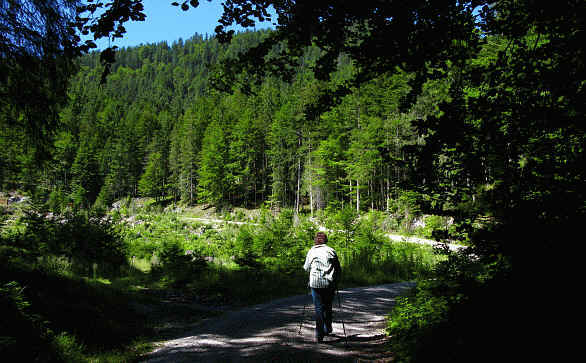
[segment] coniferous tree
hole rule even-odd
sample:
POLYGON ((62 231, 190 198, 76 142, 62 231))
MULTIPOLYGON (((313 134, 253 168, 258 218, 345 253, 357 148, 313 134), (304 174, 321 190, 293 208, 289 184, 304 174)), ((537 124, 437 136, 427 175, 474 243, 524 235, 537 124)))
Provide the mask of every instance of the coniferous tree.
POLYGON ((165 185, 164 162, 163 157, 160 152, 156 151, 149 154, 148 161, 144 172, 139 181, 139 190, 142 195, 154 197, 158 202, 165 193, 165 185))
POLYGON ((99 170, 99 162, 96 157, 97 153, 94 144, 95 140, 87 139, 81 142, 71 169, 72 179, 72 198, 76 206, 88 208, 94 203, 99 193, 101 184, 101 176, 99 170))
POLYGON ((218 120, 214 120, 207 127, 202 143, 202 147, 199 158, 200 162, 198 172, 198 198, 201 202, 205 202, 215 204, 219 204, 227 199, 227 191, 230 187, 226 179, 225 168, 227 157, 227 146, 225 142, 225 134, 218 120))

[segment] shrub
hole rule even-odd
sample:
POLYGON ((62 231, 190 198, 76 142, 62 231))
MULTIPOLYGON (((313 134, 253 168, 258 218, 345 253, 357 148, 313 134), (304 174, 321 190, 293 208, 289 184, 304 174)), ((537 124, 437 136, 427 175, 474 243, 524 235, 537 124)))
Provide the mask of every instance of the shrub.
POLYGON ((196 277, 206 268, 207 264, 206 262, 198 251, 193 251, 189 254, 187 254, 181 245, 176 241, 165 241, 158 252, 161 267, 163 271, 175 286, 180 286, 185 284, 196 277))
POLYGON ((7 356, 19 357, 24 360, 31 361, 50 350, 50 340, 47 335, 47 329, 41 318, 30 313, 30 303, 24 298, 23 289, 16 281, 11 281, 0 286, 0 307, 4 315, 2 323, 0 326, 0 355, 7 356), (24 349, 23 342, 27 342, 28 349, 24 349))
POLYGON ((259 256, 254 248, 254 241, 255 237, 248 226, 243 226, 239 231, 235 239, 234 248, 235 257, 235 261, 238 265, 242 266, 246 266, 254 268, 259 268, 261 265, 258 260, 259 256))
POLYGON ((356 210, 348 205, 341 209, 334 215, 334 219, 336 226, 344 231, 344 247, 348 247, 349 244, 353 237, 354 232, 357 218, 358 216, 356 210))
POLYGON ((63 207, 67 205, 68 201, 67 196, 60 189, 56 190, 55 190, 50 193, 48 199, 47 204, 50 210, 54 213, 59 213, 62 211, 63 207))
POLYGON ((397 220, 400 221, 400 228, 407 233, 412 233, 412 221, 422 212, 420 207, 423 202, 423 196, 415 191, 401 191, 396 199, 390 201, 390 211, 397 220))
POLYGON ((419 283, 415 294, 407 298, 401 299, 390 315, 387 330, 391 337, 391 349, 396 355, 396 360, 400 362, 426 362, 430 361, 469 362, 493 362, 501 360, 509 354, 518 337, 514 336, 510 325, 515 319, 516 310, 511 308, 511 297, 515 296, 516 291, 509 276, 474 273, 471 265, 476 264, 476 270, 480 267, 478 261, 465 260, 461 270, 454 267, 454 263, 461 264, 451 257, 437 265, 435 279, 419 283))
POLYGON ((421 230, 420 233, 423 237, 428 238, 434 238, 439 235, 443 232, 447 233, 448 224, 447 223, 446 217, 435 215, 426 215, 423 220, 425 225, 421 230))
POLYGON ((58 335, 54 338, 53 343, 54 348, 57 352, 59 359, 64 362, 81 362, 86 361, 86 357, 84 356, 84 352, 85 348, 73 335, 63 332, 58 335))
POLYGON ((24 294, 24 289, 18 282, 13 281, 0 285, 0 308, 4 315, 2 324, 0 326, 0 355, 4 357, 17 357, 23 361, 52 361, 79 362, 84 360, 83 353, 83 346, 76 341, 75 337, 66 333, 62 333, 56 336, 48 327, 48 322, 34 312, 30 303, 24 294))
POLYGON ((108 220, 99 219, 86 212, 68 212, 62 215, 53 215, 42 210, 34 208, 27 211, 12 228, 3 230, 0 246, 0 258, 12 260, 18 259, 35 266, 52 268, 53 262, 60 258, 68 259, 68 269, 80 275, 91 276, 95 271, 104 276, 117 276, 120 272, 120 267, 126 264, 127 249, 121 237, 114 229, 108 220), (97 271, 92 267, 97 265, 97 271))
POLYGON ((442 351, 441 344, 438 344, 441 338, 434 335, 434 331, 440 326, 448 323, 448 303, 446 297, 440 297, 431 295, 427 290, 418 287, 415 295, 408 297, 401 297, 397 299, 397 304, 388 317, 387 333, 391 336, 391 349, 396 356, 396 360, 400 362, 417 361, 427 361, 426 358, 433 360, 434 356, 438 354, 438 350, 442 351))

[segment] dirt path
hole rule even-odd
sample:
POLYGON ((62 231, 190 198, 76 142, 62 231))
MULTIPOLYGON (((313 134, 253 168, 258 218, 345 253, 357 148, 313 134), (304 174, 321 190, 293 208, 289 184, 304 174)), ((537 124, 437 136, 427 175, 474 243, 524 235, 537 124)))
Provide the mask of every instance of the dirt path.
POLYGON ((405 236, 394 234, 386 234, 384 235, 393 241, 400 242, 417 243, 415 244, 428 245, 433 247, 442 246, 446 246, 452 251, 456 251, 467 248, 466 246, 453 243, 444 243, 433 240, 416 237, 405 236))
POLYGON ((387 339, 384 333, 385 317, 394 305, 397 297, 415 284, 406 282, 368 287, 346 289, 340 291, 342 308, 340 310, 336 296, 334 307, 334 332, 320 344, 314 343, 313 306, 309 295, 295 296, 227 313, 219 317, 206 319, 194 325, 192 329, 179 338, 163 342, 151 353, 146 357, 146 362, 263 362, 336 361, 349 361, 371 360, 384 361, 390 358, 385 346, 387 339), (344 327, 347 338, 347 345, 344 333, 344 327))
POLYGON ((219 225, 223 224, 248 225, 255 225, 257 226, 261 224, 259 224, 250 222, 232 221, 225 220, 221 219, 208 218, 198 217, 184 217, 181 219, 188 221, 192 221, 199 222, 205 224, 219 225))

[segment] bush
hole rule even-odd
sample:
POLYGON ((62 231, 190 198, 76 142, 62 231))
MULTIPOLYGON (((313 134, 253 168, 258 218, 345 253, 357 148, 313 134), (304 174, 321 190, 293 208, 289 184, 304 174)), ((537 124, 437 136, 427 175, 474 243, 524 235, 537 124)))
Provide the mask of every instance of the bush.
POLYGON ((356 222, 358 215, 354 208, 348 205, 341 209, 334 215, 334 220, 336 225, 335 229, 342 229, 344 232, 344 247, 348 247, 349 244, 353 237, 354 231, 356 226, 356 222))
POLYGON ((0 355, 7 357, 18 357, 23 361, 48 361, 79 362, 84 360, 83 352, 84 348, 82 344, 78 343, 75 337, 64 332, 57 335, 48 327, 49 323, 34 311, 32 306, 24 294, 24 289, 18 282, 13 281, 0 285, 0 308, 3 312, 4 317, 0 329, 0 355))
POLYGON ((73 335, 63 332, 55 337, 53 341, 54 349, 58 352, 59 360, 66 362, 82 362, 87 360, 84 354, 85 346, 79 342, 73 335))
POLYGON ((440 337, 435 337, 433 333, 440 325, 448 323, 448 305, 447 298, 434 296, 420 285, 414 295, 410 297, 401 297, 397 299, 397 304, 393 309, 388 318, 387 333, 392 337, 391 342, 392 351, 396 356, 396 360, 400 362, 417 361, 426 361, 426 358, 432 360, 437 353, 437 349, 442 349, 434 343, 439 342, 440 337))
POLYGON ((198 251, 193 251, 189 254, 187 254, 182 246, 176 241, 165 241, 158 252, 161 267, 163 271, 171 281, 172 285, 177 286, 182 286, 199 275, 207 266, 206 262, 198 251))
POLYGON ((467 259, 461 269, 454 268, 455 260, 450 257, 437 266, 435 279, 419 283, 415 294, 407 298, 401 298, 389 316, 387 331, 391 337, 391 350, 395 353, 397 362, 426 362, 430 361, 469 362, 493 362, 501 360, 509 354, 516 342, 510 325, 514 320, 513 314, 517 313, 511 306, 511 297, 516 296, 509 276, 499 275, 491 275, 472 271, 471 265, 475 262, 467 259))
POLYGON ((66 194, 64 193, 59 189, 60 190, 55 190, 50 193, 48 199, 47 204, 50 210, 54 213, 60 213, 68 203, 69 201, 66 194))
POLYGON ((25 361, 33 361, 44 356, 55 357, 57 353, 52 350, 49 332, 41 317, 32 313, 30 309, 30 304, 23 294, 24 289, 17 282, 11 281, 0 286, 0 308, 4 314, 0 330, 0 354, 5 357, 18 357, 25 361))
POLYGON ((412 222, 421 212, 421 206, 423 202, 423 196, 417 192, 413 191, 401 191, 396 199, 390 201, 390 211, 400 224, 400 229, 407 233, 412 233, 412 222))
POLYGON ((443 235, 447 235, 448 227, 447 218, 442 216, 434 215, 426 215, 423 220, 425 226, 421 228, 420 235, 426 238, 433 239, 439 236, 443 235))
POLYGON ((238 265, 251 267, 256 269, 262 267, 258 260, 259 256, 254 248, 254 241, 255 237, 248 226, 242 226, 239 230, 234 243, 235 261, 238 265))
POLYGON ((127 251, 126 246, 119 235, 108 220, 98 218, 86 212, 69 212, 62 215, 54 215, 36 207, 25 211, 25 215, 9 228, 3 228, 0 243, 0 259, 14 262, 19 261, 36 267, 52 269, 67 265, 68 271, 84 276, 93 276, 96 272, 103 276, 118 276, 120 272, 120 267, 126 265, 127 251))
POLYGON ((70 276, 58 275, 26 265, 10 263, 0 265, 0 304, 4 317, 0 323, 0 355, 18 357, 23 361, 59 361, 74 362, 85 361, 81 357, 89 353, 125 347, 142 335, 151 333, 143 316, 131 308, 129 294, 104 284, 70 276))

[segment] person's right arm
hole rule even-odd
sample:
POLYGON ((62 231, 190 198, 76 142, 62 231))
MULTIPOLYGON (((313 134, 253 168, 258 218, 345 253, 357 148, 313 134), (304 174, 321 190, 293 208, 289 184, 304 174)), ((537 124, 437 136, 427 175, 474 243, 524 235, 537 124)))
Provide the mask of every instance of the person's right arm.
POLYGON ((310 249, 307 254, 306 257, 305 262, 303 267, 305 271, 309 271, 309 270, 311 267, 311 263, 313 258, 312 255, 312 250, 310 249))

